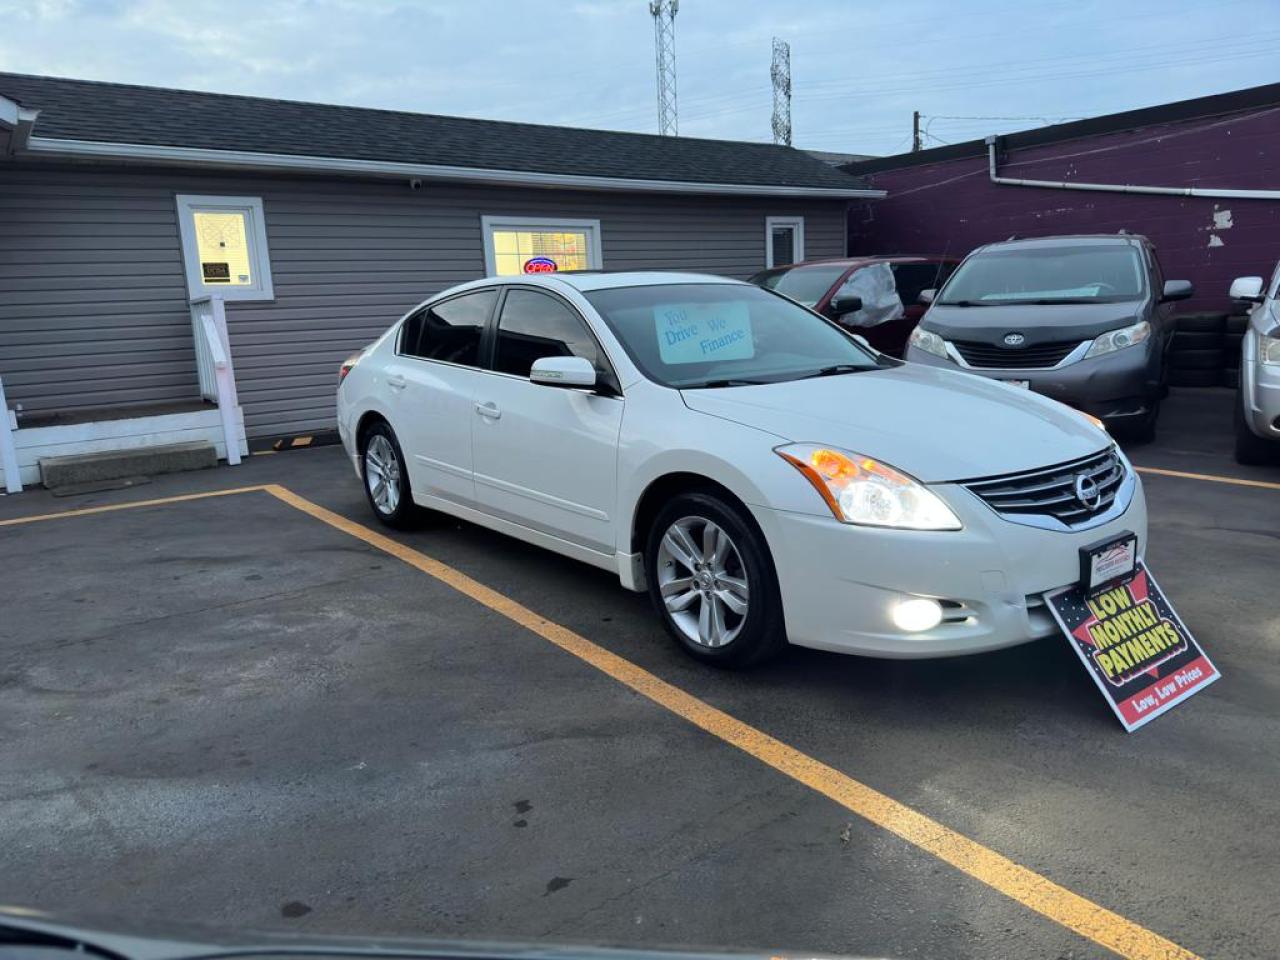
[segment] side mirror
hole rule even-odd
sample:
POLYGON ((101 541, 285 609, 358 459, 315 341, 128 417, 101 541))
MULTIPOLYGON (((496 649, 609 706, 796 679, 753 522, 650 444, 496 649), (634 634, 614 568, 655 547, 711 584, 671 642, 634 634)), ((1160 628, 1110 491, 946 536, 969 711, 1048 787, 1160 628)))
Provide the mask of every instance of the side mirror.
POLYGON ((1169 280, 1165 282, 1160 302, 1169 302, 1185 300, 1191 297, 1195 291, 1191 281, 1181 280, 1169 280))
POLYGON ((839 317, 847 314, 856 312, 862 309, 863 303, 860 297, 852 295, 836 296, 830 303, 828 308, 830 313, 834 316, 839 317))
POLYGON ((933 288, 928 288, 920 291, 918 295, 918 301, 922 304, 927 305, 931 305, 934 301, 937 291, 933 288))
POLYGON ((1259 303, 1263 301, 1263 289, 1264 281, 1262 277, 1256 276, 1235 278, 1230 287, 1229 295, 1232 300, 1259 303))
POLYGON ((530 382, 555 387, 590 389, 595 387, 597 380, 596 370, 588 359, 575 356, 554 356, 539 358, 533 362, 530 373, 530 382))

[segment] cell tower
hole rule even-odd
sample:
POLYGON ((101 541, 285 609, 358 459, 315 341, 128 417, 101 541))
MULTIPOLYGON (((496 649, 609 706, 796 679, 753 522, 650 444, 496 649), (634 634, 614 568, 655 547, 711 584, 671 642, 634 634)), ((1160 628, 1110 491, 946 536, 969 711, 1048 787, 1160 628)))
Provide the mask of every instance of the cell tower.
POLYGON ((790 52, 788 43, 775 37, 772 42, 771 76, 773 88, 773 101, 772 128, 774 143, 792 146, 790 52))
POLYGON ((661 136, 678 136, 676 71, 674 22, 679 6, 679 0, 650 0, 649 9, 654 19, 657 86, 658 131, 661 136))

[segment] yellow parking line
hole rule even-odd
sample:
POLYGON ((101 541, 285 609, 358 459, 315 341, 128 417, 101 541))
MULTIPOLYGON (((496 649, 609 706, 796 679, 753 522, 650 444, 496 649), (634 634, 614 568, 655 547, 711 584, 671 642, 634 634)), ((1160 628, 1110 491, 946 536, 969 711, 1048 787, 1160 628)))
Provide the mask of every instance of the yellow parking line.
POLYGON ((265 485, 253 485, 241 487, 225 489, 146 500, 126 502, 64 511, 52 513, 0 520, 0 526, 8 526, 109 512, 140 507, 154 506, 265 490, 265 485))
POLYGON ((1189 472, 1180 471, 1149 467, 1134 467, 1141 473, 1206 481, 1276 490, 1280 490, 1280 483, 1189 472))
POLYGON ((708 704, 566 628, 544 618, 524 606, 447 565, 390 538, 305 499, 273 483, 264 489, 284 502, 413 566, 522 626, 687 721, 943 861, 1045 917, 1130 960, 1195 960, 1194 954, 1158 934, 1075 893, 897 801, 708 704))

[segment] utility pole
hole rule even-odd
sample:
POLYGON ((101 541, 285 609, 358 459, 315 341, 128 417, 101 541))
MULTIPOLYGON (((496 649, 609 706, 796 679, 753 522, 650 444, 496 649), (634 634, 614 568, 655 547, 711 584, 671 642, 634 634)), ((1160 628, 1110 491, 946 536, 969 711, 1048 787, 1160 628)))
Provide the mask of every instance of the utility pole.
POLYGON ((918 110, 913 112, 912 152, 919 152, 922 148, 920 124, 921 115, 918 110))
POLYGON ((674 22, 679 6, 679 0, 650 0, 649 9, 655 24, 655 45, 657 84, 658 134, 666 136, 678 136, 676 71, 674 22))
POLYGON ((792 145, 790 52, 788 43, 776 37, 772 39, 772 52, 771 75, 773 90, 772 129, 774 144, 792 145))

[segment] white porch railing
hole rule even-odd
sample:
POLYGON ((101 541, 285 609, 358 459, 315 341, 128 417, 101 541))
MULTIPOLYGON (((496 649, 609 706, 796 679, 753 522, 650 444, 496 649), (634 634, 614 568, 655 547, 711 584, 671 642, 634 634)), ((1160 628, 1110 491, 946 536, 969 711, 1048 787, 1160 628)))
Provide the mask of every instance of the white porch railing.
POLYGON ((23 488, 19 470, 13 434, 17 427, 16 415, 8 408, 2 381, 0 379, 0 467, 3 467, 6 491, 11 494, 20 493, 23 488))
POLYGON ((240 448, 243 439, 237 418, 238 401, 229 341, 227 331, 224 299, 217 294, 193 298, 190 305, 200 391, 203 398, 215 402, 219 409, 225 441, 228 465, 235 465, 241 463, 240 448))

